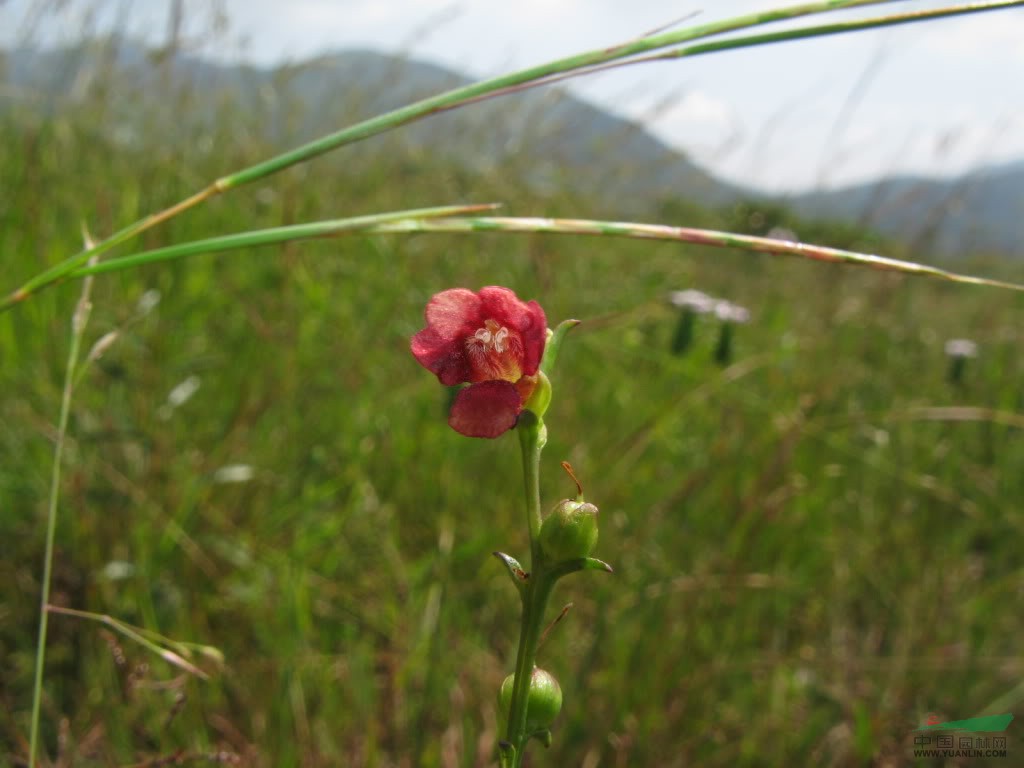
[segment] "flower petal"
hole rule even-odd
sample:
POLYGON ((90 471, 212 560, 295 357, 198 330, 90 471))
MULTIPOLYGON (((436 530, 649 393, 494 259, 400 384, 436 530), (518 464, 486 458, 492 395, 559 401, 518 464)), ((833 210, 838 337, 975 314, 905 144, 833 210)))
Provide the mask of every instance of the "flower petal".
POLYGON ((446 290, 434 295, 427 304, 425 311, 425 318, 429 328, 435 331, 440 337, 450 340, 474 331, 481 324, 481 300, 476 293, 464 288, 456 288, 446 290))
POLYGON ((513 427, 522 408, 522 400, 514 385, 510 382, 499 380, 479 382, 459 391, 452 406, 449 419, 449 425, 458 432, 466 436, 485 438, 496 438, 513 427))
POLYGON ((464 382, 471 378, 471 367, 463 344, 458 340, 449 339, 439 335, 432 326, 420 331, 412 337, 410 348, 418 362, 437 376, 441 383, 450 386, 464 382))
POLYGON ((519 329, 524 348, 523 375, 533 376, 538 370, 543 354, 547 338, 547 323, 544 311, 536 301, 530 301, 526 306, 527 312, 519 329))

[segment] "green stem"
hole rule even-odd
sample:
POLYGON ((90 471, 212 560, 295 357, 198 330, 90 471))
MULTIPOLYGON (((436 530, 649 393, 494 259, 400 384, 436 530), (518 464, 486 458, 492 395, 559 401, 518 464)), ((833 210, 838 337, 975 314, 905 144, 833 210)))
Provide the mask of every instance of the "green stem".
POLYGON ((74 385, 74 372, 77 367, 81 344, 91 307, 89 299, 93 280, 88 278, 84 281, 79 301, 73 315, 71 341, 66 366, 51 476, 42 583, 40 598, 40 610, 33 687, 33 698, 30 727, 29 768, 35 768, 37 754, 45 656, 49 613, 48 609, 51 587, 59 492, 63 453, 74 385))
POLYGON ((524 474, 524 490, 532 560, 531 566, 535 569, 539 566, 540 555, 539 546, 539 536, 542 519, 540 494, 539 471, 541 454, 546 441, 546 428, 542 420, 531 411, 526 410, 522 413, 517 427, 520 443, 524 474))
POLYGON ((548 598, 556 578, 546 572, 539 546, 539 534, 541 523, 541 509, 539 479, 540 458, 546 439, 546 430, 542 421, 529 411, 524 411, 517 426, 523 462, 525 500, 531 547, 531 574, 526 587, 522 592, 522 613, 520 637, 506 735, 506 740, 515 750, 510 762, 504 755, 501 763, 509 768, 520 768, 528 737, 526 732, 528 691, 548 598))
POLYGON ((520 768, 529 736, 526 730, 528 693, 548 599, 556 579, 544 573, 534 573, 531 578, 531 582, 523 594, 523 612, 520 638, 506 739, 510 743, 516 748, 511 768, 520 768))

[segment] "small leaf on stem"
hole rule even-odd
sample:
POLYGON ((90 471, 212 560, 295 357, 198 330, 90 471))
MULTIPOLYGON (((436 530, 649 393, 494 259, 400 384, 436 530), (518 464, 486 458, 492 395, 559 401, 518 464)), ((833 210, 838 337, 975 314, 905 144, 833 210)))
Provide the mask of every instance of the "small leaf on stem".
POLYGON ((517 589, 522 590, 529 577, 529 573, 524 570, 518 560, 502 552, 495 551, 492 554, 500 560, 505 566, 511 578, 517 589))
POLYGON ((553 368, 557 358, 562 342, 569 331, 579 325, 581 321, 574 319, 570 319, 561 322, 552 332, 546 346, 545 352, 540 366, 543 373, 549 374, 553 368))
POLYGON ((597 570, 609 573, 614 573, 613 568, 605 562, 596 558, 589 557, 564 561, 557 565, 550 573, 557 578, 579 571, 590 570, 597 570))

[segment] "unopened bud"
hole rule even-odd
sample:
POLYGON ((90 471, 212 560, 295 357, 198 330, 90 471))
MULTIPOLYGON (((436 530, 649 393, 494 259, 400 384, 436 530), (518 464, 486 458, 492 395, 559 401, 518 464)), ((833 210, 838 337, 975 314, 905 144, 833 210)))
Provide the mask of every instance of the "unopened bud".
POLYGON ((597 522, 598 508, 590 502, 567 500, 560 501, 542 523, 539 536, 540 546, 546 558, 554 563, 588 557, 596 544, 598 537, 598 527, 597 522))
MULTIPOLYGON (((557 680, 545 670, 533 667, 527 699, 526 730, 529 734, 550 728, 560 711, 562 703, 562 692, 557 680)), ((499 708, 503 719, 507 719, 510 711, 515 679, 515 674, 509 674, 502 683, 499 694, 499 708)))

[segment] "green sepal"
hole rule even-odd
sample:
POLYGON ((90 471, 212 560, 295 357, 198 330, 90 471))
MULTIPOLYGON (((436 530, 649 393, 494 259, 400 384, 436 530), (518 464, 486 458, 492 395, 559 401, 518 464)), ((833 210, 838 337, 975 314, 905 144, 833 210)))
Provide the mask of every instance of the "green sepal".
POLYGON ((529 578, 529 573, 524 570, 518 560, 502 552, 495 551, 492 554, 504 564, 510 577, 518 590, 523 591, 529 578))
POLYGON ((542 419, 550 404, 552 396, 552 390, 550 381, 543 371, 539 370, 536 377, 537 383, 531 396, 524 404, 524 408, 534 414, 540 419, 542 419))
POLYGON ((540 365, 540 369, 544 374, 549 374, 553 368, 555 363, 562 343, 568 332, 581 323, 581 321, 573 319, 569 319, 561 322, 551 333, 546 345, 542 361, 540 365))
POLYGON ((614 573, 613 568, 607 563, 594 557, 586 557, 561 562, 554 565, 549 572, 554 578, 559 578, 565 575, 579 571, 590 570, 597 570, 609 573, 614 573))
POLYGON ((536 739, 542 743, 545 748, 550 748, 553 739, 550 729, 545 729, 537 731, 530 734, 530 737, 536 739))

